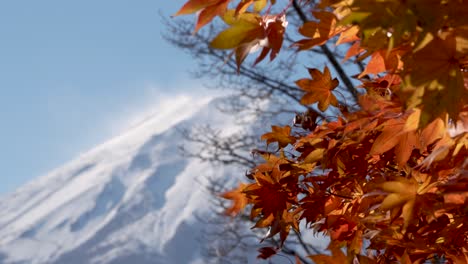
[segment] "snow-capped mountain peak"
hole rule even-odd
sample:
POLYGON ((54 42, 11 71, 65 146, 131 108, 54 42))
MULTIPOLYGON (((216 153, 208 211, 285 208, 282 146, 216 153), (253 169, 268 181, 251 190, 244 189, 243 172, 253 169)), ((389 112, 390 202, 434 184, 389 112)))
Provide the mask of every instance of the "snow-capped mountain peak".
POLYGON ((76 159, 20 188, 16 192, 0 198, 0 263, 129 263, 190 263, 200 258, 196 240, 201 228, 195 220, 194 215, 205 211, 207 194, 202 191, 197 176, 210 173, 224 177, 231 171, 214 171, 211 165, 181 157, 177 147, 183 140, 178 129, 208 122, 224 128, 234 133, 236 128, 231 120, 224 115, 218 114, 215 108, 216 100, 208 98, 195 100, 189 97, 179 97, 129 130, 81 155, 76 159))

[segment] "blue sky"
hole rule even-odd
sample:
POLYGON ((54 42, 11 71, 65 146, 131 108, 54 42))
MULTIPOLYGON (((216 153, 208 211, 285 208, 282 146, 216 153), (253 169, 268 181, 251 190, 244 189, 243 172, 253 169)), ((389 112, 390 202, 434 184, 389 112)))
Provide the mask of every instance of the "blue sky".
POLYGON ((188 71, 195 66, 190 57, 164 41, 160 36, 164 28, 160 20, 159 11, 167 16, 174 13, 185 1, 181 0, 159 1, 141 0, 137 1, 123 0, 86 0, 74 1, 52 0, 13 0, 15 1, 0 1, 0 194, 12 191, 24 183, 53 169, 123 130, 133 118, 165 96, 198 88, 200 85, 191 80, 188 71))

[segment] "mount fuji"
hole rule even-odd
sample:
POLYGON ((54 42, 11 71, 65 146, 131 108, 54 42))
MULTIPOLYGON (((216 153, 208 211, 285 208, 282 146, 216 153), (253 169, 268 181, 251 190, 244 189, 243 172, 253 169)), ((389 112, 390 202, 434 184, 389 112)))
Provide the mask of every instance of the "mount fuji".
POLYGON ((198 238, 204 227, 194 216, 210 213, 206 206, 209 195, 202 189, 203 175, 236 179, 240 171, 229 167, 214 167, 210 164, 180 156, 178 146, 184 141, 179 129, 209 122, 230 133, 235 133, 240 129, 233 120, 218 112, 215 99, 195 99, 188 97, 179 97, 157 113, 120 135, 79 156, 74 160, 27 184, 13 192, 0 198, 0 263, 64 263, 68 264, 81 263, 148 263, 165 264, 204 263, 198 238))

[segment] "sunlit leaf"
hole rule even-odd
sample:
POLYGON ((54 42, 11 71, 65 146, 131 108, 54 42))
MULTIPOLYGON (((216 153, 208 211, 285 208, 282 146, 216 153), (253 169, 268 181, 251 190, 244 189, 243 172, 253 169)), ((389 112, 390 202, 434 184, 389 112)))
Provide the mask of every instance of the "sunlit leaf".
POLYGON ((338 102, 335 96, 332 92, 338 85, 339 83, 336 78, 332 79, 329 69, 326 66, 323 73, 316 69, 309 69, 309 72, 312 78, 313 79, 301 79, 296 81, 296 85, 306 92, 304 96, 301 99, 301 103, 305 105, 312 104, 318 101, 318 106, 321 111, 325 111, 329 105, 338 106, 338 102))

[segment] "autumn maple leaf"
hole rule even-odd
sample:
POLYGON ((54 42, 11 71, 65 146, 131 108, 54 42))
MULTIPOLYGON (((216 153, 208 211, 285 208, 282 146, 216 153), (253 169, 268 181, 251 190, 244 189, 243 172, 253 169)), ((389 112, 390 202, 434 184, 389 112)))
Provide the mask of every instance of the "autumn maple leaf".
POLYGON ((428 35, 428 41, 424 41, 415 51, 413 54, 405 59, 406 75, 404 79, 405 81, 402 91, 409 99, 407 103, 408 107, 416 107, 422 105, 422 113, 419 126, 423 127, 430 122, 444 113, 448 113, 451 119, 457 120, 460 109, 467 102, 468 92, 464 84, 463 73, 461 70, 463 63, 467 56, 468 44, 466 36, 468 34, 467 29, 457 34, 453 33, 442 34, 442 36, 434 36, 428 35))
POLYGON ((299 33, 308 38, 300 40, 292 45, 299 47, 299 50, 303 50, 310 49, 318 45, 321 45, 325 43, 332 37, 340 33, 342 30, 336 28, 336 18, 334 14, 329 12, 313 12, 314 16, 321 22, 316 22, 310 21, 303 24, 299 29, 299 33))
POLYGON ((268 145, 269 144, 277 141, 279 148, 282 148, 286 146, 295 142, 295 138, 294 137, 290 135, 291 131, 291 127, 289 126, 279 127, 281 126, 272 126, 272 132, 267 133, 261 136, 261 140, 266 140, 268 145))
MULTIPOLYGON (((401 209, 401 214, 404 220, 403 231, 408 226, 413 217, 413 212, 414 210, 417 192, 417 187, 416 183, 403 178, 402 178, 397 181, 393 181, 385 182, 379 186, 384 191, 389 193, 383 201, 380 207, 383 211, 394 209, 401 209)), ((395 210, 392 212, 400 212, 399 210, 395 210)))
POLYGON ((262 61, 270 52, 270 60, 273 60, 279 52, 282 46, 285 29, 288 24, 284 15, 267 15, 261 16, 257 14, 249 13, 236 14, 236 10, 228 10, 222 18, 230 27, 219 34, 210 43, 211 47, 218 49, 234 49, 236 62, 238 69, 248 54, 262 48, 262 52, 255 61, 254 65, 262 61))
POLYGON ((265 37, 264 29, 261 24, 261 16, 256 14, 249 13, 245 13, 238 15, 235 14, 235 10, 228 10, 222 17, 223 21, 230 26, 230 27, 218 34, 210 43, 211 47, 218 49, 232 49, 238 47, 243 44, 246 44, 265 37))
POLYGON ((417 201, 417 197, 432 191, 437 184, 430 175, 413 171, 411 180, 401 177, 397 178, 393 181, 388 181, 378 185, 380 189, 388 193, 388 194, 383 201, 380 207, 383 210, 392 210, 393 217, 399 217, 400 211, 404 222, 402 231, 405 231, 412 219, 417 209, 416 205, 417 201))
POLYGON ((411 155, 411 153, 415 148, 419 148, 420 145, 418 139, 418 135, 416 131, 412 128, 418 126, 410 125, 403 120, 391 119, 386 122, 383 125, 382 133, 378 136, 373 144, 369 154, 372 155, 379 155, 392 149, 395 148, 394 152, 397 164, 403 167, 407 162, 411 155), (405 125, 411 128, 409 128, 405 129, 405 125))
POLYGON ((173 16, 192 14, 197 12, 201 10, 201 11, 198 15, 198 19, 195 28, 195 32, 196 32, 205 25, 212 21, 216 16, 224 14, 227 9, 230 0, 191 0, 187 2, 182 6, 182 8, 173 16))
POLYGON ((364 70, 359 76, 359 79, 368 74, 373 74, 375 75, 382 72, 388 71, 392 73, 398 70, 403 67, 400 57, 406 51, 403 49, 395 49, 387 53, 387 50, 380 50, 372 53, 371 57, 364 70))
POLYGON ((331 79, 331 75, 328 67, 325 67, 323 73, 316 69, 308 69, 310 76, 311 74, 312 79, 308 79, 306 78, 296 81, 296 85, 306 92, 305 94, 301 99, 301 104, 308 105, 313 103, 318 102, 318 108, 322 111, 326 110, 330 104, 334 106, 338 106, 338 102, 335 96, 331 91, 338 86, 339 82, 336 78, 331 79))
POLYGON ((228 215, 233 216, 237 215, 247 204, 248 200, 244 194, 243 195, 243 190, 245 189, 247 185, 242 183, 235 189, 221 194, 221 197, 228 199, 233 201, 232 205, 224 212, 228 215))

